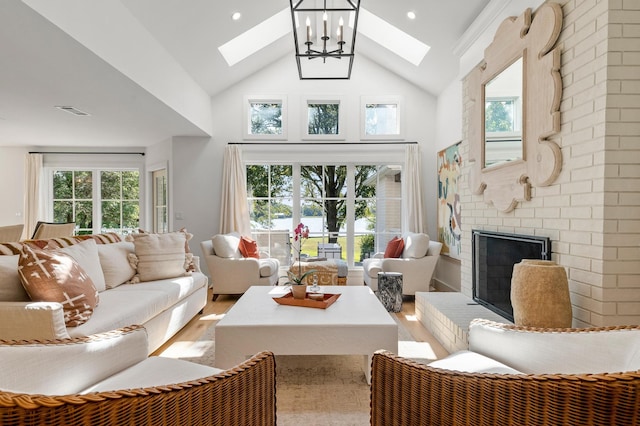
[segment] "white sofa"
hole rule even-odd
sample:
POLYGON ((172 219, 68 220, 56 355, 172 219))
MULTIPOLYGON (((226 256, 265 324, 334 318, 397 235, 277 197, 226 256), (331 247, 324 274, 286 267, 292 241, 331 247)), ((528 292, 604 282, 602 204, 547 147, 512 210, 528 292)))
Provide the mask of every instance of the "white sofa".
POLYGON ((377 253, 371 258, 363 260, 363 274, 364 284, 368 286, 374 291, 378 291, 378 272, 398 272, 403 274, 403 295, 414 295, 418 291, 429 291, 431 281, 442 247, 442 243, 430 240, 426 234, 409 234, 403 238, 405 242, 405 248, 401 258, 384 258, 383 253, 377 253))
POLYGON ((133 326, 85 337, 45 341, 0 341, 0 358, 3 372, 0 376, 0 425, 120 425, 184 425, 222 424, 275 425, 275 363, 273 354, 268 352, 257 354, 234 368, 225 370, 173 358, 147 357, 149 351, 146 330, 140 326, 133 326))
MULTIPOLYGON (((188 275, 131 284, 123 282, 132 277, 135 271, 128 263, 128 256, 135 251, 133 242, 122 241, 110 244, 94 244, 98 252, 99 269, 106 279, 105 288, 98 288, 99 302, 88 321, 76 327, 66 327, 64 319, 62 305, 56 302, 32 302, 23 288, 17 271, 18 255, 0 257, 0 338, 5 340, 52 339, 86 336, 136 324, 142 325, 147 329, 149 353, 153 352, 187 324, 207 303, 208 278, 197 270, 188 275)), ((92 266, 85 266, 89 271, 92 266)))
MULTIPOLYGON (((280 265, 278 259, 266 257, 263 253, 261 258, 243 257, 237 248, 237 243, 234 249, 226 249, 224 253, 217 253, 214 247, 213 240, 221 234, 210 240, 205 240, 200 243, 204 259, 208 268, 211 279, 211 283, 214 301, 219 294, 243 294, 249 287, 259 285, 269 286, 277 284, 279 279, 279 269, 280 265)), ((229 239, 233 241, 233 237, 229 239)))

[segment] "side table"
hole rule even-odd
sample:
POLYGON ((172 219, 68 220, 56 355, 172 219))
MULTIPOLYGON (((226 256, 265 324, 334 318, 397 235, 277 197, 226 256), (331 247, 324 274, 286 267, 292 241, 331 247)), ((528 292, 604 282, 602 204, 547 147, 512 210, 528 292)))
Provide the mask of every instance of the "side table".
POLYGON ((388 312, 400 312, 402 309, 402 303, 403 287, 402 285, 403 277, 402 273, 396 272, 378 272, 378 297, 381 302, 388 312))

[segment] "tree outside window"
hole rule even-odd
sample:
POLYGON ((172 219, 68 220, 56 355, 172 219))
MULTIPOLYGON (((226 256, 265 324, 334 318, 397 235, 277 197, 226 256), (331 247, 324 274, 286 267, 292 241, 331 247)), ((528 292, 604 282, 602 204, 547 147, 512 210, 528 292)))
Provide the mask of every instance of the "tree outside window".
POLYGON ((138 229, 139 225, 139 171, 65 170, 53 170, 52 188, 53 222, 76 222, 77 234, 88 234, 106 232, 116 232, 126 234, 138 229), (99 206, 99 213, 95 211, 94 206, 99 206))
POLYGON ((291 259, 289 246, 284 256, 280 250, 284 241, 288 241, 289 233, 297 225, 292 218, 296 217, 311 228, 311 240, 303 248, 303 253, 312 256, 316 255, 317 243, 338 243, 343 249, 343 259, 353 259, 355 266, 376 250, 376 242, 389 240, 387 233, 399 230, 400 215, 399 210, 401 197, 399 181, 394 176, 399 173, 399 166, 359 165, 339 165, 325 164, 309 165, 300 163, 291 165, 247 165, 247 183, 252 229, 260 247, 287 265, 291 259), (354 226, 347 227, 348 217, 354 217, 354 226), (299 187, 300 191, 296 193, 291 192, 293 187, 299 187), (352 253, 346 253, 347 246, 353 249, 352 253))
POLYGON ((308 135, 339 135, 339 109, 340 105, 337 103, 309 103, 307 107, 308 111, 308 135))
POLYGON ((280 135, 283 133, 282 122, 282 103, 272 103, 252 102, 250 105, 250 134, 257 135, 280 135))

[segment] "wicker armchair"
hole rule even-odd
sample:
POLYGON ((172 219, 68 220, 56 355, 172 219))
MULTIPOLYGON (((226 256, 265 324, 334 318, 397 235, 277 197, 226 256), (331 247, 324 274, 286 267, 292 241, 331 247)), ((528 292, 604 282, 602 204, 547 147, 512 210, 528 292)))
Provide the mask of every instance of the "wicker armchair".
MULTIPOLYGON (((186 382, 153 387, 67 395, 45 395, 12 393, 0 390, 0 425, 177 425, 274 425, 276 421, 275 388, 275 358, 271 352, 262 352, 233 368, 214 375, 186 382)), ((44 342, 0 342, 1 345, 48 344, 60 344, 60 340, 44 342)), ((82 344, 93 337, 64 339, 69 345, 82 344)))
MULTIPOLYGON (((374 353, 372 364, 371 395, 371 425, 387 426, 400 425, 470 425, 474 426, 517 425, 575 425, 629 426, 640 424, 640 370, 617 373, 581 374, 501 374, 456 371, 420 364, 384 351, 374 353)), ((637 334, 630 334, 628 360, 637 357, 637 334)), ((588 331, 637 331, 640 327, 613 327, 594 329, 588 331)), ((576 351, 582 351, 582 356, 575 357, 574 365, 590 357, 589 349, 577 346, 576 351)), ((584 331, 584 329, 558 329, 544 331, 558 334, 584 331)), ((503 329, 529 332, 534 330, 505 325, 503 329)))

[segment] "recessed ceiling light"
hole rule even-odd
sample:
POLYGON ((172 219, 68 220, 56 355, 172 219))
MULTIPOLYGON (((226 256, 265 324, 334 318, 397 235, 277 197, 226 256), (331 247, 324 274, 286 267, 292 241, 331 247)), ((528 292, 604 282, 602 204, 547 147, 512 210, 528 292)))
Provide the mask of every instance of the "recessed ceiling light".
POLYGON ((240 12, 234 12, 231 17, 235 21, 239 20, 241 17, 242 16, 240 12))
POLYGON ((410 11, 407 13, 407 17, 412 20, 413 20, 417 17, 416 16, 415 12, 411 11, 410 11))

